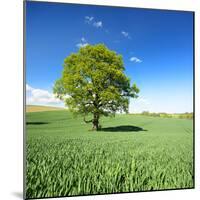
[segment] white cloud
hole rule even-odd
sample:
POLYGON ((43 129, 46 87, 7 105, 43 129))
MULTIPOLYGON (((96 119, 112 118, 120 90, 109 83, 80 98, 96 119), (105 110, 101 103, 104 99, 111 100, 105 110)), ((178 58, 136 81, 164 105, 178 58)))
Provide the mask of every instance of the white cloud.
POLYGON ((87 42, 85 38, 83 36, 81 39, 81 42, 86 43, 87 42))
POLYGON ((101 21, 95 21, 93 16, 85 16, 85 23, 90 24, 93 26, 97 28, 102 28, 103 26, 103 22, 101 21))
POLYGON ((126 38, 131 39, 131 37, 129 33, 124 31, 121 31, 121 34, 126 38))
POLYGON ((88 43, 79 43, 75 45, 79 48, 84 47, 88 45, 88 43))
POLYGON ((131 57, 130 60, 132 62, 141 63, 142 61, 142 60, 136 57, 131 57))
POLYGON ((124 37, 128 37, 129 33, 128 35, 128 32, 123 31, 121 32, 124 37))
POLYGON ((78 44, 75 45, 79 48, 84 47, 88 45, 87 41, 83 36, 78 44))
POLYGON ((26 85, 26 91, 28 92, 30 92, 34 89, 27 84, 26 85))
POLYGON ((88 16, 85 16, 85 22, 89 24, 93 21, 94 17, 90 16, 92 17, 88 16))
POLYGON ((95 22, 94 21, 93 26, 97 28, 102 28, 103 26, 103 25, 102 21, 97 21, 99 22, 95 22))
POLYGON ((63 102, 59 99, 55 98, 55 96, 53 94, 46 90, 38 89, 34 88, 27 84, 26 85, 26 103, 28 104, 45 105, 50 105, 50 104, 54 105, 58 105, 62 103, 63 102))
POLYGON ((146 98, 140 97, 136 99, 132 99, 130 100, 129 109, 129 113, 140 113, 144 111, 150 111, 151 109, 151 104, 146 98))

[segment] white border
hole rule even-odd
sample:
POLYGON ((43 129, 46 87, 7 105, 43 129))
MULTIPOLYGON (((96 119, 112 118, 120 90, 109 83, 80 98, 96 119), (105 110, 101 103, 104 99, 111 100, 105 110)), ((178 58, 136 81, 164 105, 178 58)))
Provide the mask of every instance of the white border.
MULTIPOLYGON (((23 109, 23 4, 22 0, 2 0, 0 8, 0 56, 0 95, 0 162, 0 199, 5 200, 13 200, 18 199, 22 196, 23 184, 23 164, 22 159, 23 151, 23 109)), ((182 190, 155 192, 134 193, 111 195, 89 196, 81 197, 59 198, 60 199, 114 199, 141 199, 146 200, 152 199, 157 200, 161 199, 165 200, 172 199, 199 199, 196 197, 200 196, 200 138, 199 134, 200 130, 200 102, 200 92, 198 91, 200 87, 200 72, 199 63, 200 53, 199 49, 200 39, 199 35, 200 31, 200 9, 199 0, 145 0, 78 0, 49 0, 49 2, 66 2, 87 4, 110 5, 150 8, 181 10, 195 11, 195 44, 195 59, 195 69, 196 73, 195 77, 196 89, 196 103, 195 107, 196 115, 196 133, 195 138, 196 150, 196 156, 195 160, 196 168, 195 173, 196 171, 196 188, 191 190, 182 190)))

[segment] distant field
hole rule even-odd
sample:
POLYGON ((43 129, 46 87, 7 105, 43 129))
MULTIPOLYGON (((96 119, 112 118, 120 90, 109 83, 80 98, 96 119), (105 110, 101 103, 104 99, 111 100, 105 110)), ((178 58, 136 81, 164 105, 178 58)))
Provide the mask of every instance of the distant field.
POLYGON ((63 108, 56 107, 44 106, 31 105, 27 105, 26 108, 26 112, 35 112, 50 111, 59 110, 63 110, 63 108))
POLYGON ((82 118, 73 118, 71 113, 65 110, 56 110, 58 111, 35 112, 27 112, 27 188, 26 192, 27 198, 33 198, 59 196, 66 196, 109 193, 139 191, 184 188, 194 188, 193 163, 193 121, 188 119, 160 118, 145 116, 123 115, 118 115, 114 118, 104 118, 100 121, 103 127, 102 131, 90 131, 92 124, 86 124, 82 122, 82 118))

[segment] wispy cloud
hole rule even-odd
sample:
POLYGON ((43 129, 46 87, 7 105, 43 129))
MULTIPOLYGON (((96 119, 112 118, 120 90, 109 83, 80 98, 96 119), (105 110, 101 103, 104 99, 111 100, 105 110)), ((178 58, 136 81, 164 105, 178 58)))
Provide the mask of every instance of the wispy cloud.
POLYGON ((85 16, 85 22, 89 24, 91 24, 94 19, 94 17, 90 16, 85 16))
POLYGON ((94 20, 96 19, 92 16, 85 16, 85 23, 88 24, 89 24, 95 27, 96 28, 102 28, 103 26, 103 22, 102 21, 94 20))
POLYGON ((26 103, 28 104, 45 105, 59 105, 59 107, 62 102, 60 99, 55 98, 55 96, 53 94, 46 90, 35 88, 31 87, 30 85, 26 84, 26 103))
POLYGON ((129 33, 125 31, 121 31, 121 34, 126 38, 131 39, 131 37, 129 33))
POLYGON ((88 43, 78 43, 76 46, 79 48, 84 47, 88 45, 88 43))
POLYGON ((131 62, 140 63, 142 62, 142 60, 136 57, 131 57, 130 60, 131 62))
POLYGON ((86 43, 87 42, 85 38, 83 36, 81 39, 81 42, 86 43))
POLYGON ((103 25, 102 21, 97 21, 99 22, 95 22, 94 21, 93 26, 97 28, 102 28, 103 26, 103 25))
POLYGON ((78 44, 75 45, 79 48, 84 47, 88 45, 88 42, 87 41, 83 36, 78 44))

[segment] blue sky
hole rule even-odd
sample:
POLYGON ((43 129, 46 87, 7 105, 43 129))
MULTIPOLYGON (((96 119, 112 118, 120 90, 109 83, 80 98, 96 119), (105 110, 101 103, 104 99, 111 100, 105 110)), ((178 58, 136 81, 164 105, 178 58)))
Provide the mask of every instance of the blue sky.
POLYGON ((193 16, 192 12, 184 12, 144 9, 95 6, 68 4, 45 3, 35 2, 27 2, 26 11, 26 67, 27 101, 28 104, 63 106, 63 103, 53 97, 52 91, 53 83, 61 76, 63 61, 70 53, 75 52, 82 46, 89 44, 103 43, 109 48, 115 51, 123 56, 124 64, 126 69, 125 73, 137 84, 141 91, 138 99, 130 101, 129 112, 140 112, 146 110, 153 112, 170 112, 168 113, 191 112, 193 109, 193 16))

